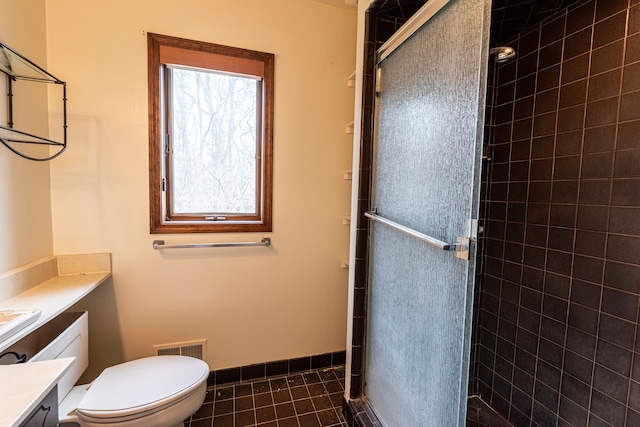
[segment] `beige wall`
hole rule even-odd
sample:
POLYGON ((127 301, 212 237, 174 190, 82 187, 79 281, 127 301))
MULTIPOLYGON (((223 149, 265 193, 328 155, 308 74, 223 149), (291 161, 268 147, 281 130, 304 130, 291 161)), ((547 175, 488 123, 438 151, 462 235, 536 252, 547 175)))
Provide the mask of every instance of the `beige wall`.
POLYGON ((107 251, 113 254, 113 282, 83 303, 92 310, 92 370, 116 361, 151 355, 152 345, 204 338, 208 340, 208 364, 216 369, 342 350, 345 346, 347 299, 347 270, 341 268, 341 260, 349 256, 349 230, 340 219, 349 213, 351 182, 343 180, 343 171, 351 168, 351 135, 345 134, 345 124, 353 119, 353 90, 345 84, 355 65, 356 11, 307 0, 151 0, 123 1, 52 0, 47 2, 47 51, 49 68, 68 82, 70 146, 66 154, 51 164, 51 183, 54 248, 56 254, 107 251), (149 235, 146 31, 270 52, 276 54, 274 168, 274 228, 271 248, 191 249, 160 252, 152 250, 152 239, 163 238, 167 243, 260 240, 261 234, 149 235))
MULTIPOLYGON (((42 258, 52 255, 53 248, 52 239, 49 171, 50 164, 25 160, 12 153, 5 146, 0 147, 0 274, 42 258)), ((18 1, 0 0, 0 41, 6 44, 42 67, 46 62, 45 19, 44 0, 24 0, 18 1)), ((46 137, 48 131, 46 85, 37 83, 19 82, 14 85, 14 119, 16 128, 32 132, 46 137)), ((0 77, 0 124, 7 126, 6 80, 4 73, 0 77)))

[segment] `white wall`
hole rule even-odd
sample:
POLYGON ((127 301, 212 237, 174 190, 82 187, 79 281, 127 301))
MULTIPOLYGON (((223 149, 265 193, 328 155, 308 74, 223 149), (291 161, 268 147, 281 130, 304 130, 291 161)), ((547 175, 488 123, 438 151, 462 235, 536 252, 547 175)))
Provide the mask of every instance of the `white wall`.
POLYGON ((349 213, 351 182, 343 180, 343 170, 351 168, 351 135, 345 134, 345 124, 353 119, 353 90, 345 84, 355 65, 356 11, 307 0, 153 0, 88 2, 84 0, 48 0, 47 5, 47 49, 49 69, 68 82, 69 151, 51 165, 54 252, 59 254, 106 251, 113 253, 113 284, 85 301, 94 322, 92 340, 92 368, 152 354, 152 345, 206 338, 209 344, 208 362, 212 370, 342 350, 345 346, 347 299, 347 271, 339 266, 349 251, 349 231, 340 218, 349 213), (168 243, 259 240, 259 234, 149 235, 148 202, 148 147, 146 31, 275 53, 274 225, 271 248, 190 249, 160 252, 152 250, 152 240, 162 238, 168 243))
MULTIPOLYGON (((12 153, 5 146, 0 147, 0 274, 21 266, 51 255, 53 251, 51 217, 49 163, 34 162, 23 159, 12 153)), ((45 18, 44 0, 24 0, 18 1, 0 0, 0 40, 42 67, 46 63, 45 18)), ((45 84, 23 82, 14 83, 14 116, 15 128, 35 133, 46 137, 48 132, 47 107, 47 90, 45 84)), ((0 74, 0 125, 7 126, 6 80, 5 75, 0 74)), ((38 150, 42 155, 47 153, 47 148, 38 150)))

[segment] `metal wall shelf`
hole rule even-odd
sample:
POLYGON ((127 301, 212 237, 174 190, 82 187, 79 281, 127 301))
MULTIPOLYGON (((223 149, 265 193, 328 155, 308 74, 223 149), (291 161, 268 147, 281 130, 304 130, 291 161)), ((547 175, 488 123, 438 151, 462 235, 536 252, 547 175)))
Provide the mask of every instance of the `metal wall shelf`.
POLYGON ((13 152, 26 159, 37 161, 46 161, 54 159, 65 151, 67 143, 66 83, 57 78, 5 44, 0 41, 0 71, 6 75, 7 79, 8 113, 7 126, 0 126, 0 142, 13 152), (59 142, 23 131, 14 128, 13 113, 13 85, 20 80, 25 81, 61 85, 63 93, 63 141, 59 142), (58 151, 52 155, 41 157, 36 157, 23 153, 15 144, 35 144, 59 147, 58 151))

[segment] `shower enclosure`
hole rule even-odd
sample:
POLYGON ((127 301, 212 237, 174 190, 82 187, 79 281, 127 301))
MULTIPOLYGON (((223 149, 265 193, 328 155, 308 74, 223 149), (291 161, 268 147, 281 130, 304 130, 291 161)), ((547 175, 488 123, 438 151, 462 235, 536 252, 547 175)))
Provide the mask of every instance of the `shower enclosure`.
POLYGON ((463 425, 467 390, 478 395, 514 425, 621 426, 640 425, 640 141, 640 8, 639 0, 566 0, 493 2, 491 29, 492 46, 509 45, 518 53, 516 59, 496 65, 487 46, 478 47, 465 40, 465 31, 479 30, 462 11, 441 27, 446 12, 461 4, 469 12, 472 2, 452 0, 386 58, 380 48, 401 25, 408 25, 423 1, 375 1, 367 22, 359 191, 353 287, 353 328, 350 355, 347 413, 361 425, 381 424, 390 427, 442 425, 463 425), (460 202, 439 199, 450 187, 468 178, 472 174, 468 220, 480 217, 484 230, 470 252, 482 253, 476 266, 469 261, 466 278, 453 272, 464 262, 410 235, 437 237, 443 247, 466 235, 456 228, 460 202), (447 86, 466 73, 465 62, 452 66, 458 55, 476 63, 478 91, 459 111, 466 111, 461 119, 448 110, 446 122, 438 115, 456 101, 431 95, 445 92, 454 98, 464 91, 464 84, 447 86), (476 120, 473 170, 452 168, 450 162, 466 153, 450 129, 476 120), (485 157, 483 183, 478 183, 479 155, 485 157), (483 82, 487 82, 487 109, 483 112, 483 82), (475 278, 473 323, 469 306, 475 278), (434 122, 442 138, 431 137, 434 122), (516 20, 508 12, 526 12, 516 20), (464 41, 465 49, 457 49, 457 38, 464 41), (484 125, 484 153, 479 153, 484 125), (478 215, 476 192, 482 193, 478 215), (457 149, 443 157, 451 143, 457 149), (374 80, 376 64, 381 71, 374 80), (443 41, 454 33, 456 40, 443 41))
POLYGON ((427 2, 376 54, 375 129, 370 210, 364 214, 369 222, 368 271, 368 313, 364 346, 362 397, 372 415, 386 426, 460 426, 465 424, 471 335, 473 288, 475 269, 475 242, 479 202, 487 68, 490 2, 483 0, 436 0, 427 2))

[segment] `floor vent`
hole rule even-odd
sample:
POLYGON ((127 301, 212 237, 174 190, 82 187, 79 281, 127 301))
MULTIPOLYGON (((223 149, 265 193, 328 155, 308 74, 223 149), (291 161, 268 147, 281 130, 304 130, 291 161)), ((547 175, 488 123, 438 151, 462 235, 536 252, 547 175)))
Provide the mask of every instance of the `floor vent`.
POLYGON ((154 354, 158 356, 167 355, 180 355, 193 357, 202 360, 206 360, 206 340, 195 340, 193 341, 165 344, 153 346, 154 354))

